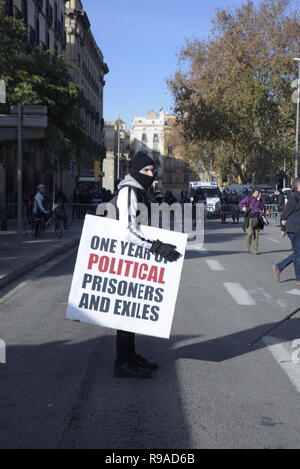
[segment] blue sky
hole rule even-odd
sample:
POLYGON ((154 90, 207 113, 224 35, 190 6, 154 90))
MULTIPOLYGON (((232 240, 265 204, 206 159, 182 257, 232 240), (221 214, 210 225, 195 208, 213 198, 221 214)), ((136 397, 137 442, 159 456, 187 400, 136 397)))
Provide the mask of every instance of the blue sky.
POLYGON ((122 1, 82 0, 90 21, 93 34, 104 55, 104 59, 110 70, 109 74, 105 76, 106 84, 104 90, 104 119, 107 121, 116 120, 119 116, 126 122, 129 129, 132 119, 136 116, 145 116, 149 110, 159 111, 162 107, 168 112, 172 111, 173 101, 166 84, 166 79, 175 73, 177 68, 178 54, 184 45, 186 40, 195 38, 204 39, 209 37, 212 25, 211 21, 215 16, 217 8, 237 7, 245 3, 245 0, 136 0, 122 1))

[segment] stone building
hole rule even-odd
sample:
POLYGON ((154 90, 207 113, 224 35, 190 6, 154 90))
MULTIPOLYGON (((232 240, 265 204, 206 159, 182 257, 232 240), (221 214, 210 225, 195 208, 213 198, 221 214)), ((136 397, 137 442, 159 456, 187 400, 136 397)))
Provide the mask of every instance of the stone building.
POLYGON ((131 136, 132 153, 134 154, 141 150, 148 152, 159 163, 158 174, 158 187, 166 191, 172 191, 177 198, 180 197, 181 191, 187 189, 189 184, 193 177, 190 167, 185 163, 181 148, 172 143, 171 132, 176 121, 176 117, 166 113, 162 109, 158 114, 153 111, 147 113, 147 117, 135 117, 132 123, 131 136))
POLYGON ((81 112, 87 134, 93 149, 91 153, 86 155, 86 160, 82 169, 84 172, 89 171, 93 171, 94 165, 94 161, 100 161, 101 169, 105 157, 104 134, 103 103, 103 93, 105 82, 104 77, 109 71, 107 64, 104 61, 103 55, 96 42, 92 33, 89 20, 87 14, 84 10, 81 0, 66 0, 65 5, 66 48, 65 55, 66 59, 74 68, 71 73, 73 79, 76 84, 81 87, 84 98, 89 101, 89 109, 81 112))
MULTIPOLYGON (((26 32, 24 39, 28 46, 26 50, 29 54, 34 47, 38 46, 43 50, 49 50, 52 54, 59 55, 64 54, 66 47, 66 37, 64 24, 65 20, 65 0, 5 0, 5 14, 25 22, 26 32)), ((13 151, 5 171, 0 169, 0 179, 1 185, 0 198, 2 202, 16 202, 16 172, 15 168, 17 168, 16 155, 13 151)), ((29 165, 23 164, 23 191, 28 192, 32 191, 37 183, 42 182, 40 176, 43 175, 41 160, 37 155, 34 169, 29 165)))
POLYGON ((27 29, 26 37, 29 44, 40 45, 42 49, 51 51, 56 54, 63 54, 66 46, 66 39, 64 23, 65 21, 65 0, 6 0, 6 13, 18 19, 23 19, 26 25, 27 29))
POLYGON ((107 122, 105 123, 104 132, 105 137, 106 158, 103 164, 103 170, 104 174, 103 181, 103 187, 112 191, 113 193, 116 189, 116 184, 118 180, 122 180, 129 172, 130 168, 130 154, 131 150, 130 145, 130 133, 126 129, 126 124, 123 120, 119 119, 117 121, 107 122))
MULTIPOLYGON (((82 112, 82 117, 91 148, 90 153, 86 155, 86 160, 82 169, 94 172, 94 161, 102 162, 105 155, 104 136, 103 101, 104 76, 109 70, 103 59, 103 54, 97 45, 90 28, 88 17, 80 0, 5 0, 5 11, 7 15, 24 20, 26 27, 26 34, 24 39, 28 44, 28 54, 31 50, 31 46, 39 46, 43 50, 48 50, 55 55, 64 55, 66 59, 74 68, 71 72, 71 76, 74 82, 82 88, 82 93, 89 104, 88 109, 82 112)), ((58 163, 56 174, 48 180, 50 186, 62 186, 69 196, 73 191, 78 175, 78 169, 74 160, 69 172, 61 172, 58 163)), ((33 190, 36 182, 45 182, 40 160, 37 154, 35 170, 24 166, 23 183, 24 192, 33 190)), ((15 155, 12 155, 10 168, 5 173, 0 174, 0 181, 5 180, 5 187, 2 191, 8 200, 14 202, 16 195, 16 185, 14 168, 16 168, 15 155)))

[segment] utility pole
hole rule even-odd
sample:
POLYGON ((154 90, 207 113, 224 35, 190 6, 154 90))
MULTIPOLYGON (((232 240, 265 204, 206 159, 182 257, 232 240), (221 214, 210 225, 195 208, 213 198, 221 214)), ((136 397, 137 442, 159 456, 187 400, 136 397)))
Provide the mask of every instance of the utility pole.
POLYGON ((20 244, 22 240, 22 181, 22 107, 20 103, 18 105, 18 135, 17 166, 17 240, 20 244))
POLYGON ((118 119, 118 141, 117 158, 117 179, 119 182, 120 178, 120 116, 118 119))

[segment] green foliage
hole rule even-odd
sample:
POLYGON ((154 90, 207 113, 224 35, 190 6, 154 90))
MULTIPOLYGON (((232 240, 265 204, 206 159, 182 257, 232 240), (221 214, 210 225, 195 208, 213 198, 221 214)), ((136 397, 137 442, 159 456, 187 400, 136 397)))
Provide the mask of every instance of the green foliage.
POLYGON ((259 173, 263 174, 271 166, 281 170, 284 156, 291 158, 295 118, 295 106, 292 101, 291 83, 295 78, 295 66, 292 60, 300 49, 300 21, 298 12, 290 12, 290 2, 286 0, 265 0, 257 7, 250 1, 235 10, 218 9, 211 38, 207 41, 189 40, 181 52, 180 58, 182 66, 168 83, 175 99, 175 109, 183 128, 182 134, 187 145, 197 143, 203 148, 201 158, 205 158, 205 146, 214 144, 214 168, 222 174, 230 168, 230 174, 240 177, 245 183, 259 173))

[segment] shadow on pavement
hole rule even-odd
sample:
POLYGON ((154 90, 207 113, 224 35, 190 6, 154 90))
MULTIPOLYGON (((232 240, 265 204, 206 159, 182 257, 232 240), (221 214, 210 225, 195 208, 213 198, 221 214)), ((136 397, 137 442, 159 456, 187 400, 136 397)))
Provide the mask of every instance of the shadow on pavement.
MULTIPOLYGON (((137 350, 149 359, 158 361, 159 368, 150 380, 121 379, 114 378, 112 373, 115 343, 114 332, 82 342, 64 340, 40 345, 8 345, 6 364, 0 366, 1 401, 0 448, 101 448, 106 449, 163 448, 168 449, 175 448, 190 449, 191 445, 180 389, 176 375, 175 362, 180 359, 219 362, 226 361, 265 347, 262 340, 251 349, 248 344, 274 325, 270 323, 224 336, 206 340, 198 336, 174 336, 168 341, 144 336, 137 336, 137 350), (193 340, 193 344, 180 346, 180 342, 193 340), (194 343, 198 337, 199 343, 194 343)), ((281 342, 299 337, 300 319, 296 318, 271 333, 281 342)), ((74 324, 75 329, 81 325, 74 324)))
MULTIPOLYGON (((262 348, 267 347, 261 340, 251 347, 248 346, 251 343, 273 326, 275 326, 276 322, 257 326, 253 328, 238 332, 225 336, 199 342, 176 349, 176 359, 189 359, 205 361, 218 362, 226 361, 262 348)), ((271 336, 277 338, 279 342, 291 341, 300 337, 300 318, 295 318, 286 322, 270 333, 271 336)))

